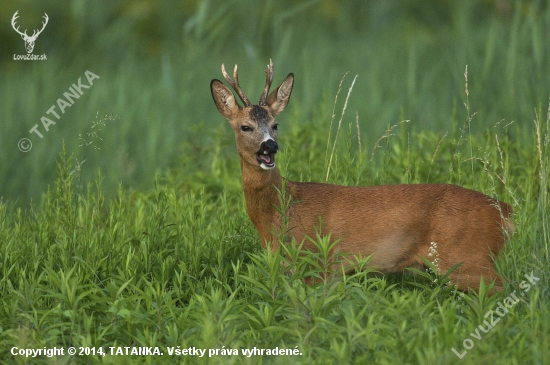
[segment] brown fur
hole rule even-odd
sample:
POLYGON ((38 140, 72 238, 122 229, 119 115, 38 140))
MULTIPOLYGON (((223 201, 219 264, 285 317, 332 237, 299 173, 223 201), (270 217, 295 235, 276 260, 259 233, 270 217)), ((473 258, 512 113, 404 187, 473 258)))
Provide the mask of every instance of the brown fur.
MULTIPOLYGON (((514 226, 511 219, 512 207, 478 192, 450 184, 394 185, 366 187, 349 187, 317 183, 304 183, 288 181, 286 185, 287 192, 296 203, 291 205, 287 213, 292 229, 289 233, 299 242, 308 237, 315 237, 314 227, 318 227, 321 217, 323 234, 331 233, 333 239, 340 239, 337 249, 342 252, 366 256, 374 254, 369 264, 383 273, 399 272, 409 267, 423 268, 423 258, 433 261, 428 254, 433 241, 437 244, 438 266, 440 273, 444 273, 457 263, 462 263, 451 277, 460 290, 474 289, 478 291, 480 278, 496 281, 498 290, 502 286, 492 259, 504 248, 507 236, 513 234, 514 226)), ((285 108, 289 100, 294 78, 291 73, 277 89, 267 97, 267 105, 244 107, 238 105, 232 93, 218 79, 211 82, 211 91, 218 110, 228 119, 235 133, 238 152, 240 156, 243 184, 247 213, 259 233, 263 247, 269 242, 275 250, 279 243, 275 234, 281 227, 281 218, 275 206, 279 204, 277 189, 282 189, 283 180, 277 169, 262 169, 255 155, 267 133, 276 142, 277 136, 275 116, 285 108), (268 119, 252 117, 261 114, 253 108, 264 108, 268 119), (253 130, 242 131, 241 126, 247 126, 253 130)))

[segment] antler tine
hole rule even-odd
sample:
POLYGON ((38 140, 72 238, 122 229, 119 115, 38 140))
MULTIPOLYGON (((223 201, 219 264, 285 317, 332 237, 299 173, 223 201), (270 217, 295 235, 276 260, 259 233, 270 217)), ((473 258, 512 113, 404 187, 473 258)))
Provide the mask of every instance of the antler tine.
POLYGON ((21 35, 26 35, 26 29, 25 32, 21 32, 19 29, 19 26, 16 27, 16 21, 18 17, 19 19, 18 11, 18 9, 14 14, 12 18, 12 19, 11 23, 14 30, 21 35))
POLYGON ((49 19, 48 15, 45 12, 43 17, 44 19, 43 26, 41 30, 41 31, 45 28, 48 23, 49 19))
POLYGON ((265 86, 259 102, 259 105, 267 105, 267 99, 269 91, 270 88, 272 83, 273 77, 273 63, 271 58, 270 62, 267 68, 266 73, 266 84, 265 86))
POLYGON ((224 64, 221 65, 222 73, 227 82, 228 82, 237 93, 239 96, 241 100, 245 105, 245 107, 247 107, 252 106, 252 105, 248 98, 244 93, 240 87, 238 80, 238 70, 237 65, 235 65, 234 72, 234 81, 227 73, 224 64))
POLYGON ((45 21, 43 22, 42 23, 42 28, 39 30, 34 30, 33 35, 31 38, 34 37, 38 37, 38 36, 45 28, 48 23, 49 18, 46 13, 45 13, 43 17, 45 21))

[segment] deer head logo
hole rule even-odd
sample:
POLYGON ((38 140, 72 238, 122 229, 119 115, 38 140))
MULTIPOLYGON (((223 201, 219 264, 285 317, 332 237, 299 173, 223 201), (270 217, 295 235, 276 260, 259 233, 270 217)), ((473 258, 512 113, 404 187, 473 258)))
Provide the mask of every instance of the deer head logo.
POLYGON ((49 19, 46 13, 44 15, 44 20, 45 20, 42 24, 42 28, 39 30, 34 30, 31 36, 26 35, 27 29, 23 32, 19 31, 19 27, 16 28, 16 20, 19 16, 17 10, 12 18, 11 24, 13 28, 16 32, 20 34, 25 43, 25 46, 27 53, 31 54, 34 48, 35 42, 39 34, 43 31, 47 24, 49 19))

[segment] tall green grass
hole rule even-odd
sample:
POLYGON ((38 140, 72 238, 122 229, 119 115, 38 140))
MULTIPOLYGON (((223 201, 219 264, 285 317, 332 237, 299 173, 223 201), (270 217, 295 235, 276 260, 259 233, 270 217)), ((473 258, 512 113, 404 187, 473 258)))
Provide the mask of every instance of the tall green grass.
MULTIPOLYGON (((47 63, 0 61, 0 262, 0 363, 192 363, 224 364, 299 363, 332 364, 456 363, 543 364, 550 362, 549 261, 549 85, 548 42, 543 38, 550 22, 550 10, 544 2, 500 2, 502 9, 490 2, 460 1, 340 3, 335 1, 193 2, 171 3, 149 0, 138 2, 115 1, 100 7, 90 2, 44 2, 44 10, 27 1, 12 2, 0 10, 1 24, 8 24, 16 9, 39 20, 45 10, 51 22, 37 42, 37 53, 48 53, 47 63), (237 156, 230 127, 216 112, 207 88, 211 78, 220 78, 219 65, 239 63, 241 85, 250 97, 260 94, 263 68, 270 57, 275 61, 275 81, 292 71, 297 78, 290 106, 280 117, 280 164, 284 176, 301 181, 324 181, 346 185, 370 185, 400 183, 453 183, 474 189, 514 205, 516 232, 497 260, 500 274, 511 280, 504 292, 487 298, 485 289, 478 294, 460 294, 431 273, 403 274, 381 277, 362 270, 347 275, 331 272, 330 260, 347 260, 346 256, 329 257, 331 237, 314 237, 319 252, 302 252, 298 242, 274 253, 261 250, 257 233, 246 215, 237 156), (17 150, 17 143, 87 69, 101 76, 41 139, 32 136, 33 149, 25 155, 17 150), (11 348, 49 348, 90 347, 141 346, 158 346, 165 356, 92 356, 25 359, 11 355, 11 348), (541 280, 479 341, 470 336, 494 309, 532 273, 541 280), (240 350, 253 349, 297 349, 299 356, 245 356, 240 350), (168 355, 168 348, 206 348, 206 357, 168 355), (208 350, 238 349, 239 356, 208 355, 208 350), (463 351, 465 338, 474 344, 461 361, 451 350, 463 351)), ((0 29, 2 54, 22 53, 22 42, 10 27, 0 29)))
MULTIPOLYGON (((358 77, 349 101, 346 124, 359 117, 363 143, 373 143, 389 126, 408 118, 419 129, 443 134, 462 125, 464 113, 463 72, 467 64, 470 75, 470 109, 478 113, 471 129, 479 134, 503 118, 518 123, 523 129, 532 126, 533 108, 545 105, 550 89, 549 46, 544 37, 550 25, 550 10, 544 2, 484 1, 403 1, 398 5, 384 1, 358 2, 284 0, 280 1, 185 1, 175 4, 158 0, 116 1, 100 6, 88 1, 64 3, 45 1, 39 7, 27 0, 9 2, 1 11, 0 48, 5 58, 0 59, 0 103, 3 121, 0 125, 0 195, 24 208, 32 198, 37 203, 55 176, 55 160, 64 142, 77 156, 78 136, 88 131, 97 114, 118 115, 120 119, 112 123, 103 139, 102 154, 89 154, 86 160, 103 171, 105 194, 114 197, 120 181, 125 188, 149 189, 153 187, 151 176, 177 165, 178 159, 202 159, 195 149, 204 149, 210 135, 223 131, 224 121, 214 113, 208 85, 212 78, 221 78, 220 65, 239 64, 241 84, 253 101, 263 88, 263 70, 271 57, 275 62, 275 83, 291 71, 297 78, 289 111, 299 124, 317 128, 328 121, 338 83, 345 71, 358 77), (41 139, 28 132, 87 69, 100 76, 41 139), (49 60, 42 62, 13 61, 12 53, 23 53, 23 42, 8 24, 17 9, 21 15, 20 24, 31 29, 47 11, 51 21, 36 42, 36 54, 46 53, 49 60), (18 152, 17 143, 22 137, 31 138, 34 147, 27 153, 18 152)), ((97 169, 86 169, 86 179, 93 179, 97 169)), ((281 116, 281 122, 287 124, 288 116, 281 116)))
MULTIPOLYGON (((330 263, 348 256, 330 257, 331 237, 313 237, 319 252, 302 251, 297 242, 274 253, 260 249, 258 236, 245 213, 236 152, 227 126, 208 136, 208 146, 217 146, 208 156, 209 165, 174 169, 156 177, 150 190, 128 190, 120 187, 115 198, 105 197, 101 172, 93 181, 82 178, 81 169, 91 168, 88 161, 82 163, 64 148, 57 160, 56 180, 39 204, 22 209, 10 202, 0 203, 0 242, 4 243, 0 256, 0 357, 3 363, 27 363, 28 359, 11 356, 11 348, 102 347, 108 356, 40 357, 30 363, 202 363, 214 364, 307 363, 324 364, 343 363, 430 363, 439 364, 492 362, 502 364, 543 364, 549 361, 547 336, 550 332, 548 251, 550 238, 547 219, 550 200, 548 196, 550 115, 537 107, 531 129, 499 123, 482 133, 469 132, 477 116, 472 113, 464 116, 463 123, 445 135, 422 131, 411 122, 393 126, 375 143, 359 142, 354 118, 329 134, 329 121, 313 130, 292 113, 281 130, 280 143, 285 147, 279 158, 285 176, 322 181, 332 155, 330 182, 355 185, 409 182, 450 182, 473 188, 515 205, 516 232, 498 259, 499 273, 511 280, 504 292, 488 298, 485 287, 477 294, 460 294, 445 284, 445 276, 400 274, 387 277, 371 276, 361 260, 356 274, 335 273, 330 263), (491 330, 476 341, 471 335, 510 293, 518 292, 525 274, 532 274, 540 279, 491 330), (110 356, 110 346, 158 346, 164 356, 110 356), (242 349, 296 349, 296 356, 245 355, 242 349), (168 355, 168 350, 193 348, 206 349, 205 357, 168 355), (473 340, 473 347, 464 354, 464 339, 473 340), (304 284, 306 278, 318 278, 313 285, 304 284), (465 356, 461 361, 451 349, 465 356)), ((342 87, 346 90, 352 81, 344 79, 342 87)))

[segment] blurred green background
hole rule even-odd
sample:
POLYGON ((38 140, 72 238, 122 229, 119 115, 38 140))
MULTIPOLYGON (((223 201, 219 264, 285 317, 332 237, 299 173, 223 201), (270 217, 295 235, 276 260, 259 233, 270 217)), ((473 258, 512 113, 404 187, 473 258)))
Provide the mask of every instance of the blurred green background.
POLYGON ((224 62, 229 69, 238 62, 242 87, 253 101, 258 99, 263 87, 265 66, 271 57, 275 65, 274 85, 292 71, 296 79, 290 106, 279 118, 283 146, 286 124, 289 119, 328 133, 335 95, 342 76, 350 70, 344 86, 346 92, 354 75, 358 75, 348 106, 345 122, 350 124, 358 116, 363 140, 372 143, 383 134, 387 126, 408 118, 415 129, 442 133, 467 120, 464 70, 468 64, 469 111, 477 112, 471 128, 480 132, 502 120, 513 121, 521 128, 531 128, 535 108, 545 108, 550 92, 550 44, 548 37, 550 14, 547 1, 477 0, 382 1, 292 0, 263 1, 155 0, 127 1, 32 1, 18 0, 3 3, 0 15, 0 197, 23 206, 38 200, 55 178, 55 161, 64 144, 83 164, 84 181, 89 181, 101 170, 106 192, 113 195, 120 181, 127 188, 141 189, 153 186, 155 174, 174 169, 191 170, 209 169, 213 153, 228 153, 228 159, 237 161, 231 129, 215 109, 209 90, 210 79, 221 77, 220 66, 224 62), (85 70, 100 76, 45 133, 40 120, 50 108, 80 78, 87 85, 85 70), (47 55, 47 61, 14 61, 14 54, 25 54, 24 43, 9 22, 18 9, 20 30, 40 28, 44 12, 50 21, 38 39, 33 53, 47 55), (34 145, 28 153, 18 151, 18 140, 28 137, 34 145), (91 135, 93 122, 105 121, 97 136, 91 135), (44 138, 28 132, 36 123, 44 138), (94 143, 86 148, 81 139, 94 143))

